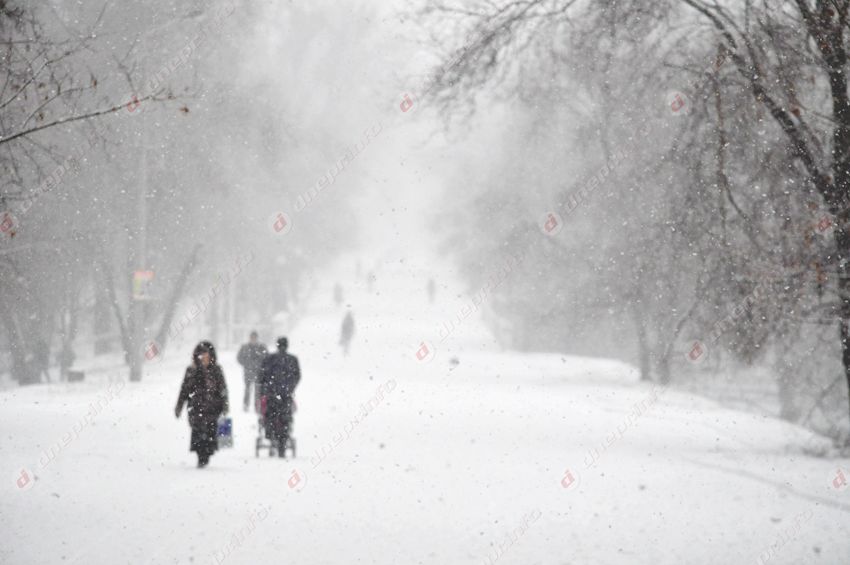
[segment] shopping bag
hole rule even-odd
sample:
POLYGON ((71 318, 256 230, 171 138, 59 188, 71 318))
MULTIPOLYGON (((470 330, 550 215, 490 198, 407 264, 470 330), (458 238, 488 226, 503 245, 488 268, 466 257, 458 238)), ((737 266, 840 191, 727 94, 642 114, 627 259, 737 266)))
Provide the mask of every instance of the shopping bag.
POLYGON ((221 416, 218 420, 217 427, 217 432, 218 448, 228 448, 233 447, 232 420, 230 417, 221 416))

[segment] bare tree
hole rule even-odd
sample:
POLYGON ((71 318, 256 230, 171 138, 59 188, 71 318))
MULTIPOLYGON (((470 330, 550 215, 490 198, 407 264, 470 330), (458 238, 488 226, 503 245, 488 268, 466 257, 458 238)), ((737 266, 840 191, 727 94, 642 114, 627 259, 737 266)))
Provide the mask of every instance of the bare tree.
MULTIPOLYGON (((9 267, 0 274, 3 281, 4 323, 13 358, 13 376, 23 384, 37 379, 33 361, 47 355, 52 329, 55 320, 61 333, 61 371, 64 375, 70 365, 79 309, 79 294, 92 269, 70 259, 92 253, 94 240, 125 231, 121 221, 112 224, 108 233, 71 230, 66 218, 72 217, 74 210, 91 207, 73 193, 56 203, 57 186, 67 187, 79 175, 84 161, 90 163, 105 154, 105 140, 113 126, 106 119, 120 111, 132 111, 142 102, 172 99, 164 84, 136 96, 116 97, 114 92, 138 92, 128 71, 126 84, 100 80, 98 63, 108 50, 99 37, 107 3, 82 32, 70 28, 57 19, 47 21, 48 8, 28 6, 5 0, 0 3, 0 50, 3 62, 0 73, 0 167, 5 171, 0 189, 0 216, 5 221, 0 249, 9 267), (30 302, 37 315, 18 307, 23 299, 30 302), (63 276, 51 280, 47 273, 63 276)), ((132 48, 115 65, 126 70, 132 66, 132 48)))
POLYGON ((516 2, 426 2, 421 14, 430 26, 443 57, 428 80, 414 89, 417 104, 432 102, 445 116, 473 116, 478 93, 485 91, 523 103, 530 84, 580 82, 576 88, 556 90, 549 99, 576 108, 576 117, 588 124, 603 153, 629 147, 629 164, 618 174, 631 184, 663 186, 665 206, 654 206, 643 222, 614 236, 607 252, 633 258, 635 265, 613 264, 608 274, 631 304, 644 374, 650 364, 664 381, 668 380, 670 356, 681 351, 680 339, 693 331, 712 338, 713 350, 725 350, 747 363, 762 357, 770 342, 780 349, 805 323, 838 324, 845 378, 850 389, 850 206, 846 197, 850 176, 850 111, 848 107, 846 39, 848 2, 796 0, 780 9, 767 2, 748 1, 739 6, 688 0, 642 3, 527 0, 516 2), (652 120, 664 106, 664 83, 682 90, 674 111, 686 104, 691 114, 676 123, 652 120), (670 278, 687 255, 698 259, 689 268, 698 275, 692 280, 670 278), (647 149, 639 138, 654 133, 667 137, 666 147, 647 149), (815 236, 824 224, 834 226, 834 238, 815 236), (661 252, 646 255, 663 241, 661 252))

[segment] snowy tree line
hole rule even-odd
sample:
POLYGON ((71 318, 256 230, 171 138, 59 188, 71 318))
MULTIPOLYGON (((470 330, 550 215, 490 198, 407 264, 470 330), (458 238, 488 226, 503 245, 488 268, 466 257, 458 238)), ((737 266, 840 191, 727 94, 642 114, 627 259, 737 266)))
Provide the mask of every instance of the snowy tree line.
MULTIPOLYGON (((223 316, 232 309, 243 324, 270 324, 269 312, 288 311, 310 287, 310 272, 346 249, 353 226, 345 192, 338 192, 303 213, 284 240, 273 229, 269 214, 289 212, 319 170, 326 169, 347 135, 302 109, 304 99, 314 95, 308 84, 293 85, 289 79, 301 63, 291 48, 288 60, 275 53, 277 73, 271 77, 254 69, 244 70, 243 62, 267 55, 245 38, 261 32, 267 7, 237 6, 228 0, 213 3, 157 1, 155 6, 115 8, 108 3, 58 4, 2 0, 0 4, 0 163, 4 173, 0 195, 0 320, 0 369, 22 384, 38 380, 39 358, 49 356, 64 377, 79 355, 114 351, 123 354, 134 379, 140 378, 145 352, 165 348, 186 303, 195 304, 238 254, 256 254, 249 273, 214 300, 197 322, 221 338, 223 316), (142 300, 134 299, 133 272, 153 273, 142 300), (270 95, 284 83, 290 96, 285 99, 270 95)), ((320 15, 288 7, 293 27, 320 15)), ((294 31, 289 41, 295 46, 309 31, 294 31)))
POLYGON ((440 2, 427 0, 418 13, 448 65, 436 64, 438 79, 428 95, 449 126, 475 123, 478 113, 497 114, 501 127, 515 134, 490 150, 491 160, 456 172, 454 183, 476 187, 448 226, 447 248, 458 249, 474 289, 482 266, 506 247, 533 240, 527 267, 501 287, 490 303, 494 325, 506 344, 528 349, 560 349, 623 357, 638 363, 644 378, 662 382, 702 378, 740 366, 767 365, 776 374, 782 416, 824 429, 838 421, 846 431, 850 374, 850 113, 846 83, 848 1, 757 1, 708 3, 697 0, 646 2, 555 0, 440 2), (618 151, 628 156, 581 206, 566 206, 567 199, 618 151), (492 239, 477 247, 453 245, 475 232, 489 233, 492 239), (557 234, 547 237, 544 222, 547 212, 563 220, 557 234))

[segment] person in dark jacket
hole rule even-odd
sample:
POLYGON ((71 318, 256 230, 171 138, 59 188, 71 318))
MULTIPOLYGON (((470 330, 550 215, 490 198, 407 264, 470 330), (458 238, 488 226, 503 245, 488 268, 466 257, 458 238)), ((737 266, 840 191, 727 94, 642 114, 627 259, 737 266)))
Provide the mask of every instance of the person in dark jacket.
POLYGON ((266 410, 264 418, 266 437, 276 445, 279 457, 284 457, 286 445, 291 430, 293 407, 293 395, 301 377, 298 358, 287 353, 288 341, 286 337, 280 337, 277 341, 278 352, 268 356, 263 363, 261 373, 262 391, 265 401, 266 410))
POLYGON ((208 464, 211 456, 217 449, 217 423, 219 416, 228 412, 228 393, 223 371, 218 364, 214 346, 209 341, 202 341, 195 347, 192 357, 192 364, 186 370, 175 409, 175 416, 179 418, 184 404, 188 404, 188 418, 191 429, 190 451, 196 451, 198 459, 198 467, 203 468, 208 464))
MULTIPOLYGON (((263 361, 268 354, 266 346, 258 341, 258 335, 256 331, 251 331, 248 343, 242 345, 237 355, 237 361, 243 368, 245 387, 243 406, 244 411, 248 411, 251 395, 252 385, 259 389, 258 377, 263 361)), ((255 390, 255 411, 257 411, 261 394, 260 390, 255 390)))

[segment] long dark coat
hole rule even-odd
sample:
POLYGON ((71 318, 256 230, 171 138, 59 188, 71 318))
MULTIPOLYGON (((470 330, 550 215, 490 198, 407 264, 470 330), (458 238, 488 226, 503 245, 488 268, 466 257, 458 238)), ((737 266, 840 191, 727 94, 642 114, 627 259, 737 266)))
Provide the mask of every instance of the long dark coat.
POLYGON ((267 439, 280 440, 288 437, 292 419, 292 397, 301 377, 299 363, 297 357, 280 351, 267 357, 262 366, 261 375, 262 388, 266 401, 265 425, 267 439))
POLYGON ((188 419, 192 432, 190 446, 191 451, 210 454, 217 450, 217 420, 221 414, 228 411, 228 392, 222 369, 218 364, 211 364, 206 370, 201 365, 188 367, 185 373, 177 403, 178 413, 182 408, 184 403, 188 403, 188 419))

